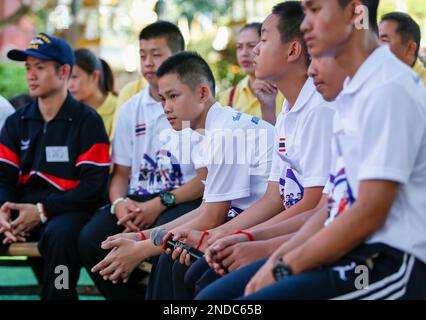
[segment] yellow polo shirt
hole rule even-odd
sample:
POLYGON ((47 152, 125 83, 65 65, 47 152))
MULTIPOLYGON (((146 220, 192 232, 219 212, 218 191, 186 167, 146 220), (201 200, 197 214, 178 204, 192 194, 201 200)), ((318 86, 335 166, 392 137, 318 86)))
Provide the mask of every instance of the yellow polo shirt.
POLYGON ((422 60, 418 59, 417 60, 413 68, 415 72, 419 75, 425 85, 426 85, 426 69, 424 65, 421 61, 422 60))
MULTIPOLYGON (((233 108, 239 111, 262 118, 260 103, 249 87, 249 77, 245 76, 237 85, 234 95, 232 105, 233 103, 233 108)), ((217 99, 222 106, 227 106, 229 103, 229 98, 232 88, 218 94, 217 99)), ((281 92, 278 92, 276 100, 276 116, 278 116, 281 111, 284 100, 284 98, 281 92)))
POLYGON ((146 80, 142 78, 138 80, 130 83, 124 86, 120 91, 118 96, 117 105, 120 107, 122 105, 129 99, 134 95, 140 92, 145 88, 146 84, 146 80))
POLYGON ((113 120, 112 127, 111 138, 113 137, 116 123, 120 108, 126 102, 134 95, 140 92, 146 87, 147 83, 145 79, 144 78, 140 78, 139 80, 129 83, 122 88, 119 93, 117 100, 117 108, 114 119, 113 120))
POLYGON ((116 112, 117 112, 117 97, 116 97, 110 92, 109 92, 105 100, 101 106, 97 109, 96 110, 101 117, 104 123, 108 136, 111 142, 113 130, 113 124, 116 112))

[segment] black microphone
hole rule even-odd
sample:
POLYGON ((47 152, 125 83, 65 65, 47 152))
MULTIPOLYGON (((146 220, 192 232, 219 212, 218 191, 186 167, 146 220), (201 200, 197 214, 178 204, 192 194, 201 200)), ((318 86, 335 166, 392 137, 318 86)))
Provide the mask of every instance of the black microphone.
MULTIPOLYGON (((166 248, 173 250, 177 248, 182 248, 182 250, 186 250, 190 256, 190 262, 194 262, 202 257, 205 254, 199 250, 194 248, 183 242, 179 241, 173 241, 171 235, 166 242, 166 248)), ((163 238, 167 235, 168 231, 161 227, 157 227, 150 233, 150 238, 154 245, 159 246, 163 246, 163 238)))

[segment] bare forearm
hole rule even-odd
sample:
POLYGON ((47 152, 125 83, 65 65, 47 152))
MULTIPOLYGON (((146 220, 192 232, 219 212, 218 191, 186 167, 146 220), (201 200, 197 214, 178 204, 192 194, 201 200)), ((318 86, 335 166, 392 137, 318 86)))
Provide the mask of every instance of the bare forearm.
POLYGON ((209 230, 219 226, 223 224, 226 220, 230 205, 232 201, 222 201, 224 202, 210 203, 203 203, 200 208, 201 212, 196 218, 182 225, 177 229, 181 230, 187 229, 202 230, 209 230))
POLYGON ((183 185, 176 189, 170 192, 175 196, 175 203, 178 204, 184 203, 186 202, 193 201, 202 197, 204 190, 204 185, 200 178, 199 177, 195 177, 183 185))
MULTIPOLYGON (((178 218, 167 223, 156 227, 161 227, 167 230, 171 230, 183 225, 184 225, 192 220, 197 218, 201 211, 200 207, 197 208, 183 215, 178 218)), ((146 237, 150 237, 151 231, 154 229, 152 228, 144 231, 144 233, 146 237)))
POLYGON ((116 199, 120 197, 125 197, 128 193, 128 189, 129 173, 122 170, 118 170, 121 172, 117 172, 116 168, 115 171, 112 177, 109 189, 109 196, 111 204, 115 199, 116 199))
POLYGON ((320 209, 313 213, 312 217, 307 221, 293 237, 274 252, 274 256, 282 256, 287 253, 293 250, 303 244, 317 233, 324 227, 324 223, 328 216, 328 212, 326 207, 322 207, 324 208, 320 209))
POLYGON ((275 103, 272 107, 272 105, 265 105, 261 103, 261 108, 262 118, 263 120, 268 122, 273 125, 275 125, 276 121, 275 107, 275 103))
POLYGON ((320 208, 325 204, 327 200, 327 196, 322 194, 322 187, 317 187, 313 188, 305 189, 305 195, 302 200, 288 209, 283 211, 276 215, 272 218, 255 227, 257 228, 263 228, 273 226, 286 220, 308 211, 316 208, 320 208))
POLYGON ((230 233, 239 229, 246 229, 252 227, 261 223, 269 219, 279 213, 283 208, 280 197, 271 199, 269 196, 263 196, 260 200, 240 214, 236 217, 224 224, 214 229, 213 231, 219 231, 227 233, 230 233))
POLYGON ((318 209, 312 209, 293 217, 272 225, 264 227, 260 226, 256 226, 249 230, 252 234, 256 240, 263 240, 290 234, 296 233, 312 216, 318 209))

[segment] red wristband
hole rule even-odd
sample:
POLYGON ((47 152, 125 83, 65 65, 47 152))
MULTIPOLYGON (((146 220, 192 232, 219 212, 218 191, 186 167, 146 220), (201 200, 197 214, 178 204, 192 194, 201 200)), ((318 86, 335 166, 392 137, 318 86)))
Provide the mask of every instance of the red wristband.
POLYGON ((146 240, 147 239, 143 232, 142 231, 138 231, 138 235, 139 234, 142 241, 146 240))
POLYGON ((204 230, 197 246, 196 249, 199 249, 205 237, 209 235, 209 232, 206 230, 204 230))
POLYGON ((242 230, 238 230, 233 233, 231 234, 243 234, 247 236, 250 241, 254 241, 255 240, 252 234, 248 232, 242 230))
POLYGON ((172 232, 168 232, 167 236, 164 239, 162 245, 162 249, 165 250, 166 250, 167 246, 167 242, 172 236, 173 238, 173 234, 172 232))

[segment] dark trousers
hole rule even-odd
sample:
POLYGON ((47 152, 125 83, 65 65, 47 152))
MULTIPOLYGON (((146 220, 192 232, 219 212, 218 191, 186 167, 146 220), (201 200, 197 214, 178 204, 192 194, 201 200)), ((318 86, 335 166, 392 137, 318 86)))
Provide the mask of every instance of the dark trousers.
POLYGON ((202 289, 206 287, 211 283, 220 278, 221 276, 211 269, 207 263, 204 257, 195 262, 189 267, 180 263, 179 261, 176 261, 173 266, 173 282, 174 298, 177 300, 192 300, 202 289))
MULTIPOLYGON (((41 298, 45 300, 74 300, 78 299, 76 287, 79 277, 81 266, 78 249, 78 236, 81 229, 87 222, 91 216, 87 213, 83 212, 70 212, 56 215, 52 217, 40 228, 33 231, 27 241, 38 241, 38 247, 43 259, 30 259, 29 261, 33 268, 38 280, 42 282, 42 293, 41 298)), ((2 234, 0 241, 4 240, 2 234)))
MULTIPOLYGON (((89 270, 95 265, 105 258, 109 251, 104 250, 100 247, 101 243, 109 236, 123 232, 124 228, 122 226, 118 226, 116 217, 110 214, 110 204, 98 210, 90 221, 83 229, 80 234, 79 241, 79 248, 83 264, 88 271, 100 292, 104 295, 106 299, 116 300, 145 299, 145 292, 136 284, 142 275, 140 270, 135 270, 130 277, 128 283, 124 284, 121 281, 114 285, 110 280, 105 280, 97 273, 93 273, 89 270)), ((153 225, 158 226, 173 220, 198 207, 201 203, 201 199, 194 201, 180 204, 163 212, 153 225)), ((156 260, 154 257, 151 275, 155 273, 156 260)), ((146 201, 153 197, 146 198, 134 198, 135 201, 146 201)))
POLYGON ((426 265, 411 255, 382 244, 373 244, 369 245, 362 245, 334 263, 317 269, 285 278, 250 295, 243 296, 246 285, 266 260, 257 261, 231 273, 214 282, 199 293, 196 299, 203 300, 228 300, 232 299, 249 300, 290 300, 295 299, 299 300, 306 299, 312 300, 335 299, 343 300, 364 299, 370 300, 395 299, 419 299, 424 300, 426 296, 426 265))

